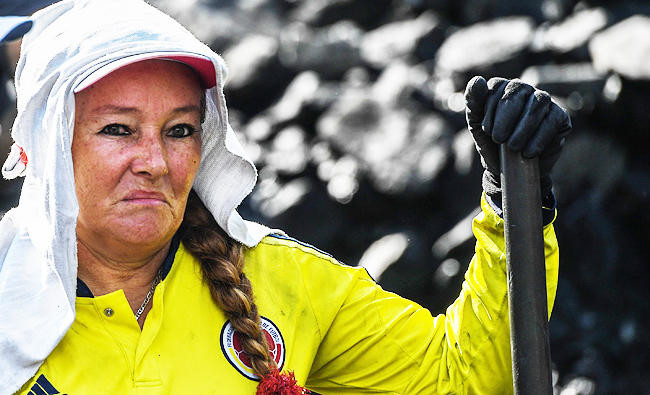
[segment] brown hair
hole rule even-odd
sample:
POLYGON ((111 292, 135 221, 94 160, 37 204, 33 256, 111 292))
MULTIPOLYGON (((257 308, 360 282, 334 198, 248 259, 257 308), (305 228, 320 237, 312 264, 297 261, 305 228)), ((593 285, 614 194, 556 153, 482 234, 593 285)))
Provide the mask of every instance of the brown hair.
POLYGON ((253 369, 262 378, 277 366, 269 354, 269 348, 260 326, 260 317, 253 298, 252 285, 243 272, 243 246, 228 236, 218 225, 211 214, 203 204, 196 193, 192 190, 189 196, 183 221, 180 228, 181 239, 185 247, 194 257, 200 261, 203 277, 209 288, 214 301, 226 314, 232 325, 240 335, 244 352, 249 356, 253 369))

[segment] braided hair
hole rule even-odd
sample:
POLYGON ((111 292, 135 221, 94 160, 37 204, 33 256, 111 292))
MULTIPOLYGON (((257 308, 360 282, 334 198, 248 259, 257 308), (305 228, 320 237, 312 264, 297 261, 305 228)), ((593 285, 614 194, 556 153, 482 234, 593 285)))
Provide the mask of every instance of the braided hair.
MULTIPOLYGON (((290 394, 301 395, 313 393, 298 385, 293 372, 281 374, 276 363, 269 353, 269 347, 261 327, 260 316, 254 300, 251 282, 243 272, 243 246, 224 232, 193 189, 189 194, 183 220, 179 230, 181 239, 186 249, 200 262, 203 278, 209 288, 213 300, 225 313, 231 324, 239 334, 243 351, 249 358, 254 372, 262 379, 258 385, 257 394, 290 394)), ((206 107, 205 90, 200 99, 201 124, 205 121, 206 107)))
POLYGON ((269 348, 260 325, 260 316, 254 301, 251 282, 243 272, 243 246, 231 238, 221 229, 193 189, 189 196, 183 221, 180 228, 181 239, 185 247, 200 263, 204 280, 207 284, 214 301, 225 313, 235 330, 240 333, 242 348, 250 359, 253 369, 258 376, 264 377, 277 367, 269 354, 269 348))

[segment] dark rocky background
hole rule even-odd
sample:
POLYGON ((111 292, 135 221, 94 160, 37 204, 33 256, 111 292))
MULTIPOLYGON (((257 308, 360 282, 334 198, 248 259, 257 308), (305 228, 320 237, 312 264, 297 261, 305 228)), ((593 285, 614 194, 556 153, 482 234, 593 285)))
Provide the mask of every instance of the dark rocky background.
MULTIPOLYGON (((258 185, 241 209, 243 216, 273 226, 329 252, 350 265, 364 264, 381 285, 440 313, 456 296, 474 246, 469 223, 477 209, 480 195, 480 163, 464 124, 462 90, 471 76, 520 78, 548 91, 571 112, 574 128, 553 175, 560 213, 555 224, 561 248, 561 269, 557 300, 550 326, 555 388, 557 394, 650 394, 649 299, 650 191, 649 128, 650 122, 650 3, 638 1, 508 0, 243 0, 151 1, 172 15, 223 56, 231 69, 227 93, 231 122, 260 170, 258 185)), ((0 211, 16 203, 18 184, 0 183, 0 211)), ((7 132, 0 139, 6 152, 7 132)))

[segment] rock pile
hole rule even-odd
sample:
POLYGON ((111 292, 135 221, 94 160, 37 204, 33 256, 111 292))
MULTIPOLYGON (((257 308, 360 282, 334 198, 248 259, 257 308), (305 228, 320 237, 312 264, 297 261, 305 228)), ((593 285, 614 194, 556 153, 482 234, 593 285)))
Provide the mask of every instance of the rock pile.
POLYGON ((574 128, 554 175, 560 215, 555 223, 561 247, 561 277, 550 330, 557 394, 650 393, 650 383, 644 375, 650 367, 647 333, 650 329, 648 273, 650 258, 650 171, 648 126, 650 122, 650 7, 641 1, 612 2, 564 0, 397 1, 383 0, 206 0, 190 2, 159 0, 151 2, 174 16, 227 59, 231 73, 227 92, 231 121, 260 170, 259 183, 241 209, 243 216, 284 230, 331 253, 348 264, 368 264, 384 286, 439 313, 457 296, 463 273, 474 250, 470 224, 480 198, 480 164, 464 124, 462 89, 471 76, 520 78, 549 92, 572 113, 574 128))
POLYGON ((480 196, 480 164, 464 126, 462 90, 471 76, 521 78, 548 91, 572 113, 574 128, 554 175, 559 211, 556 227, 562 251, 562 272, 550 332, 558 393, 649 393, 650 387, 642 375, 648 368, 648 296, 650 170, 648 138, 650 91, 650 7, 639 0, 617 4, 593 1, 556 0, 500 1, 491 0, 444 2, 432 0, 393 1, 331 0, 254 0, 241 2, 207 1, 183 8, 171 0, 161 0, 156 3, 174 14, 196 32, 211 31, 215 36, 205 37, 228 61, 233 75, 227 94, 237 128, 260 169, 260 183, 242 209, 245 216, 281 228, 328 251, 347 263, 368 265, 382 285, 439 312, 454 299, 474 246, 469 226, 480 196), (233 31, 206 26, 207 18, 194 18, 196 7, 203 7, 233 31))

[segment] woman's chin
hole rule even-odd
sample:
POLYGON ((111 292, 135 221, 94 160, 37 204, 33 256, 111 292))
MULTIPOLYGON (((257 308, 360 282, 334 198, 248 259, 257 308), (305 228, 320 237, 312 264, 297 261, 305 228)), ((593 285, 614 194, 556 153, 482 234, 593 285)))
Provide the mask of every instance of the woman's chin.
POLYGON ((145 245, 158 244, 162 244, 169 241, 177 229, 179 224, 170 217, 150 216, 136 216, 134 217, 125 218, 118 224, 114 224, 113 228, 110 233, 114 235, 114 238, 129 244, 145 245))

